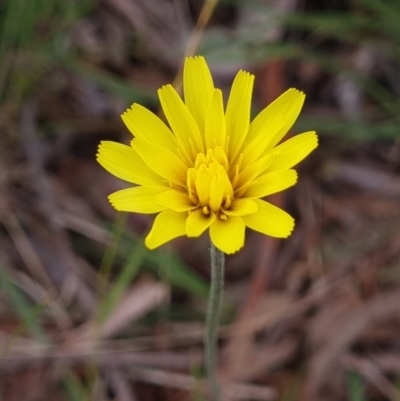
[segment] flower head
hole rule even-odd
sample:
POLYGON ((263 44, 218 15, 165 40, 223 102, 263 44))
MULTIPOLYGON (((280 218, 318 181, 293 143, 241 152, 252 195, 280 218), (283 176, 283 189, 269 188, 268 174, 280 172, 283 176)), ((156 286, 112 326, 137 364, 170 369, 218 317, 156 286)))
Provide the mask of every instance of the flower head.
POLYGON ((157 92, 169 127, 145 107, 135 104, 122 115, 123 121, 134 136, 129 146, 109 141, 100 142, 97 157, 98 162, 114 176, 137 185, 114 193, 108 197, 115 210, 140 213, 158 213, 151 230, 145 241, 148 248, 153 249, 179 236, 197 237, 209 229, 211 240, 217 248, 228 254, 238 251, 244 244, 246 226, 267 235, 283 238, 288 237, 294 228, 294 219, 285 212, 262 198, 293 186, 297 180, 297 173, 292 168, 318 146, 316 132, 306 132, 279 144, 299 115, 305 97, 303 93, 295 89, 289 89, 250 122, 251 99, 254 76, 242 70, 235 77, 225 110, 221 90, 214 87, 211 74, 203 57, 186 58, 183 76, 184 101, 170 84, 163 87, 157 92))

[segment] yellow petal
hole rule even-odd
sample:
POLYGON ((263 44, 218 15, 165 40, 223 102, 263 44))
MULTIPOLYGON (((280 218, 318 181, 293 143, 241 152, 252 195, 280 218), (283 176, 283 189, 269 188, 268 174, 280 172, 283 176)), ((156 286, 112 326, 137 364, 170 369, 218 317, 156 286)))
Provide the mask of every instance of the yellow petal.
POLYGON ((243 150, 243 164, 247 165, 255 161, 264 154, 269 147, 271 138, 275 135, 280 135, 284 136, 288 132, 286 120, 282 119, 274 119, 269 126, 267 131, 251 140, 243 150))
POLYGON ((204 128, 206 113, 214 88, 212 77, 204 57, 199 56, 195 57, 190 57, 186 58, 183 71, 183 84, 185 104, 196 121, 201 133, 204 133, 204 128))
POLYGON ((131 144, 133 148, 139 155, 150 169, 170 182, 184 187, 186 184, 186 178, 187 166, 173 153, 165 148, 148 142, 137 137, 136 139, 132 140, 131 144))
POLYGON ((174 152, 178 146, 176 139, 170 129, 165 125, 163 121, 150 111, 139 104, 133 104, 131 108, 127 110, 121 115, 122 119, 129 130, 136 138, 141 138, 147 141, 166 148, 174 152))
POLYGON ((277 170, 270 173, 265 174, 255 179, 253 183, 248 188, 244 195, 247 198, 259 198, 273 194, 279 192, 288 188, 294 185, 297 181, 297 172, 294 170, 277 170))
POLYGON ((114 208, 119 211, 141 213, 157 213, 165 209, 165 207, 156 204, 154 201, 155 196, 162 192, 166 191, 166 187, 146 187, 140 186, 121 190, 111 194, 108 198, 114 208))
POLYGON ((205 118, 205 141, 207 150, 211 148, 214 149, 218 146, 225 150, 226 129, 226 122, 224 112, 222 92, 220 89, 215 89, 211 98, 207 111, 205 118))
POLYGON ((163 182, 163 178, 158 175, 147 166, 136 151, 129 146, 110 141, 102 141, 98 147, 97 160, 108 172, 121 179, 139 185, 162 186, 167 184, 163 182))
POLYGON ((251 215, 242 217, 243 220, 246 226, 254 230, 273 237, 286 238, 290 235, 294 227, 294 219, 287 213, 281 209, 267 202, 258 199, 254 200, 257 204, 259 209, 256 213, 251 215))
POLYGON ((274 156, 272 163, 268 166, 268 171, 289 169, 297 164, 302 160, 318 146, 318 138, 315 132, 307 132, 291 138, 270 151, 274 156))
POLYGON ((254 80, 254 75, 244 71, 239 71, 233 83, 228 102, 226 112, 226 130, 228 138, 229 154, 230 160, 234 160, 247 136, 248 132, 250 119, 251 99, 254 80))
POLYGON ((186 233, 188 237, 198 237, 214 222, 215 218, 215 214, 211 212, 209 215, 205 215, 201 209, 191 212, 186 221, 186 233))
POLYGON ((269 154, 257 160, 253 163, 249 165, 245 168, 239 173, 238 182, 236 188, 235 193, 237 197, 241 197, 244 192, 240 190, 244 187, 247 188, 254 180, 258 176, 269 166, 273 159, 273 155, 269 154))
POLYGON ((189 199, 187 192, 182 192, 177 190, 171 189, 173 190, 168 190, 163 192, 159 194, 154 198, 154 202, 164 208, 168 208, 177 212, 182 212, 190 210, 196 208, 197 206, 192 204, 189 199))
POLYGON ((217 174, 212 180, 210 186, 210 195, 209 204, 212 210, 216 212, 220 209, 223 198, 224 193, 223 182, 221 182, 221 180, 217 174))
POLYGON ((191 161, 195 160, 196 155, 200 152, 204 153, 204 145, 199 128, 194 118, 174 88, 170 85, 166 85, 159 89, 158 92, 161 104, 166 117, 177 139, 183 150, 191 161))
POLYGON ((232 184, 228 176, 226 171, 222 166, 218 166, 216 173, 217 179, 223 189, 223 193, 224 197, 225 197, 229 196, 232 200, 233 196, 233 191, 232 184))
POLYGON ((233 200, 231 205, 228 210, 224 210, 224 213, 229 216, 243 216, 253 214, 257 212, 258 208, 258 207, 257 203, 252 200, 248 199, 235 199, 237 200, 233 200))
POLYGON ((250 125, 247 141, 249 142, 259 135, 264 136, 268 138, 268 148, 272 148, 281 140, 288 130, 292 127, 300 112, 304 102, 305 97, 304 93, 292 88, 290 88, 262 111, 253 121, 250 125), (275 123, 277 119, 286 121, 286 125, 285 130, 280 129, 275 123))
POLYGON ((245 235, 245 225, 241 217, 228 216, 227 220, 223 220, 217 217, 210 227, 210 234, 211 240, 216 247, 223 252, 227 254, 231 254, 236 252, 243 247, 244 243, 245 235))
POLYGON ((201 205, 204 206, 208 205, 208 203, 210 195, 210 185, 208 177, 206 170, 203 165, 201 166, 197 173, 197 176, 195 182, 196 191, 201 205))
POLYGON ((165 210, 158 214, 154 221, 153 225, 150 231, 145 240, 146 246, 150 249, 154 249, 175 238, 186 234, 186 226, 187 212, 182 213, 169 210, 165 210))

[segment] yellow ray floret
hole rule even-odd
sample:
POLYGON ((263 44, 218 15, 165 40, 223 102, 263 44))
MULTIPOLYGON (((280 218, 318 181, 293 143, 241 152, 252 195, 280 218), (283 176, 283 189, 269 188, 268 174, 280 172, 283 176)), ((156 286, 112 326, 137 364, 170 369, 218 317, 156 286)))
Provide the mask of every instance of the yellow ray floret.
POLYGON ((307 132, 280 143, 297 118, 304 103, 305 95, 296 89, 289 89, 261 112, 254 120, 250 121, 251 103, 254 75, 240 70, 234 80, 225 111, 222 91, 214 87, 211 74, 204 57, 188 57, 184 63, 183 80, 183 100, 171 85, 164 86, 158 91, 160 102, 169 126, 147 109, 136 104, 122 114, 122 119, 134 137, 129 146, 107 141, 100 143, 97 159, 104 168, 116 177, 137 185, 114 193, 108 197, 115 210, 140 213, 158 213, 145 242, 148 248, 153 249, 179 236, 198 237, 208 229, 212 243, 224 253, 231 254, 239 250, 244 244, 246 227, 266 235, 281 238, 289 237, 294 227, 294 219, 286 212, 261 198, 282 191, 294 185, 297 180, 297 172, 291 169, 319 145, 316 132, 307 132))

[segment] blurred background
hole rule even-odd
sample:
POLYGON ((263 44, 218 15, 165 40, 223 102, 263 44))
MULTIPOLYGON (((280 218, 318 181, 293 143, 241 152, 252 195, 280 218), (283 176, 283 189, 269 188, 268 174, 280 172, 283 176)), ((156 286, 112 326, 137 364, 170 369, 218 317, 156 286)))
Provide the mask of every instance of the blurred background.
POLYGON ((331 401, 400 400, 400 42, 400 1, 392 0, 140 0, 2 0, 0 10, 0 401, 133 401, 206 400, 202 386, 202 340, 209 281, 209 244, 206 236, 196 240, 178 239, 156 251, 148 251, 142 243, 154 217, 117 213, 108 204, 107 195, 126 185, 103 170, 94 160, 99 140, 130 141, 130 136, 119 115, 135 101, 158 113, 157 87, 178 80, 184 54, 203 54, 211 67, 216 85, 226 92, 240 67, 256 74, 253 115, 291 86, 307 93, 305 108, 291 134, 317 129, 321 146, 299 167, 300 181, 292 190, 269 199, 289 211, 298 221, 292 238, 280 242, 248 231, 245 249, 227 259, 226 292, 220 335, 220 378, 228 400, 331 401))

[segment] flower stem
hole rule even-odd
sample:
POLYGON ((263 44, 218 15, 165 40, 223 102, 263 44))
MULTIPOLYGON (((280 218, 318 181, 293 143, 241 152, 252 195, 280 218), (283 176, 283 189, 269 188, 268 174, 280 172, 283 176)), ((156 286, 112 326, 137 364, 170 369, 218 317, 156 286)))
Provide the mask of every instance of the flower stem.
POLYGON ((206 321, 205 344, 205 350, 207 374, 209 380, 210 392, 210 401, 220 401, 220 391, 217 379, 217 332, 219 324, 220 315, 223 296, 224 276, 224 268, 225 262, 224 253, 219 250, 211 243, 211 282, 206 321))

